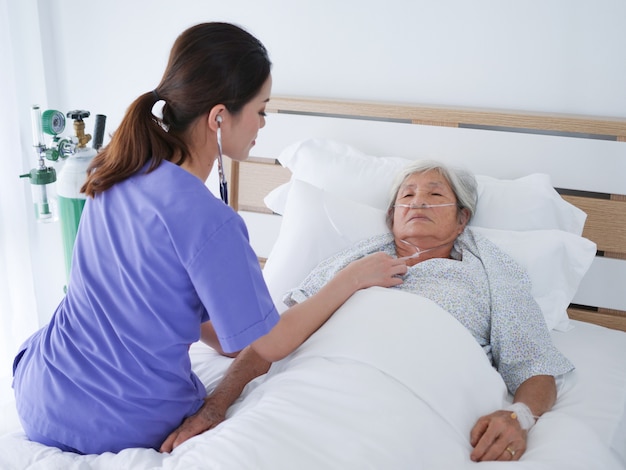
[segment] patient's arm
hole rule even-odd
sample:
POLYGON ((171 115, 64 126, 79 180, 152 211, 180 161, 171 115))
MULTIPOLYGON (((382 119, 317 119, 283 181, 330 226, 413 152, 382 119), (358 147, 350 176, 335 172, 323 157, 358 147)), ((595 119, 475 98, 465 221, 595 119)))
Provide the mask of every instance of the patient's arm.
POLYGON ((521 402, 527 405, 535 417, 539 417, 544 413, 550 410, 556 401, 557 394, 555 377, 548 375, 539 375, 530 378, 523 382, 518 388, 514 397, 514 402, 521 402))
MULTIPOLYGON (((518 460, 526 450, 527 431, 521 428, 519 419, 513 419, 511 410, 500 410, 480 418, 472 430, 470 436, 471 443, 474 447, 470 458, 475 461, 512 460, 518 460)), ((556 384, 553 376, 539 375, 528 379, 519 386, 514 396, 514 403, 520 402, 525 404, 529 407, 532 414, 537 417, 550 410, 556 401, 556 384)))
POLYGON ((227 409, 239 396, 247 383, 268 371, 270 364, 255 353, 252 348, 248 347, 239 353, 228 369, 223 378, 212 393, 206 397, 204 405, 193 415, 185 419, 181 425, 169 435, 160 448, 160 452, 170 452, 176 447, 188 439, 214 427, 224 420, 227 409))

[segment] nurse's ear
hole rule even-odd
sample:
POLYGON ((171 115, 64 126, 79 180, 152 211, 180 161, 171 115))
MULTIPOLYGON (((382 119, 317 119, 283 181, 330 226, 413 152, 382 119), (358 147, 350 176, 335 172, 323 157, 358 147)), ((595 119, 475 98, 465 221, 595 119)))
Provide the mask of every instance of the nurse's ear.
POLYGON ((225 105, 220 104, 213 107, 210 111, 208 117, 208 125, 215 133, 224 121, 227 111, 225 105))

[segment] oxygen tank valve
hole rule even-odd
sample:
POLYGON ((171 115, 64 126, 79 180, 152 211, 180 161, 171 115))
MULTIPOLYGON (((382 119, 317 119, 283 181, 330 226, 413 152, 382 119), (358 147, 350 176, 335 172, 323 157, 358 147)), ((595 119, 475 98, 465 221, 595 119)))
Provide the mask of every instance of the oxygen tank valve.
POLYGON ((91 135, 84 132, 85 124, 83 119, 90 116, 90 112, 85 110, 75 110, 67 112, 67 117, 73 120, 73 124, 76 137, 78 141, 77 147, 81 148, 85 148, 87 143, 91 140, 91 135))

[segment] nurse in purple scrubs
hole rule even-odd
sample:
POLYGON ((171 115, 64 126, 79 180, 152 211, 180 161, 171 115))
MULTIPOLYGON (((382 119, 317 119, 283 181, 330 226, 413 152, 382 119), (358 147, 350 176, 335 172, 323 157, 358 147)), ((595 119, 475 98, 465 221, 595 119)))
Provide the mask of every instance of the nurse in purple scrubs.
POLYGON ((204 185, 216 159, 221 164, 222 153, 235 160, 245 161, 265 120, 265 108, 271 93, 270 61, 264 45, 241 28, 225 23, 205 23, 189 28, 176 39, 162 80, 155 89, 136 98, 109 143, 94 159, 82 190, 88 196, 76 240, 68 291, 47 325, 26 341, 14 361, 14 387, 18 411, 26 434, 34 441, 79 453, 117 452, 128 447, 148 447, 166 451, 224 419, 220 394, 232 400, 249 378, 265 372, 267 363, 289 355, 333 314, 356 290, 375 285, 387 287, 399 284, 407 268, 403 262, 381 253, 359 260, 339 273, 319 294, 279 316, 272 302, 241 217, 204 185), (225 355, 237 356, 226 379, 210 397, 191 369, 188 346, 201 339, 225 355), (161 118, 151 113, 156 101, 164 102, 161 118))

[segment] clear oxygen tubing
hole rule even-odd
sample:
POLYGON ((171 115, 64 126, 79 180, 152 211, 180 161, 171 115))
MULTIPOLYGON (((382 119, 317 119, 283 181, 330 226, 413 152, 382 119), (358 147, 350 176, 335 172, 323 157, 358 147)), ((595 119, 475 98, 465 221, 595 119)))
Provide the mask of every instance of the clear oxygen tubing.
POLYGON ((410 246, 416 250, 416 253, 413 254, 405 257, 399 258, 399 260, 405 260, 417 258, 423 254, 429 252, 447 245, 447 243, 426 249, 422 250, 415 245, 411 243, 404 239, 401 239, 400 242, 410 246))
MULTIPOLYGON (((421 204, 410 203, 412 204, 396 204, 392 207, 396 208, 399 207, 411 209, 429 209, 441 207, 456 206, 457 203, 428 204, 423 203, 421 204)), ((424 253, 431 251, 446 245, 444 244, 426 249, 422 250, 415 245, 401 238, 400 242, 410 246, 417 251, 412 255, 400 258, 400 260, 406 260, 410 259, 417 258, 424 253)))
POLYGON ((428 209, 442 207, 451 206, 455 206, 458 204, 456 203, 452 203, 432 204, 428 204, 424 203, 420 204, 410 203, 412 204, 395 204, 393 207, 395 208, 400 207, 412 209, 428 209))

